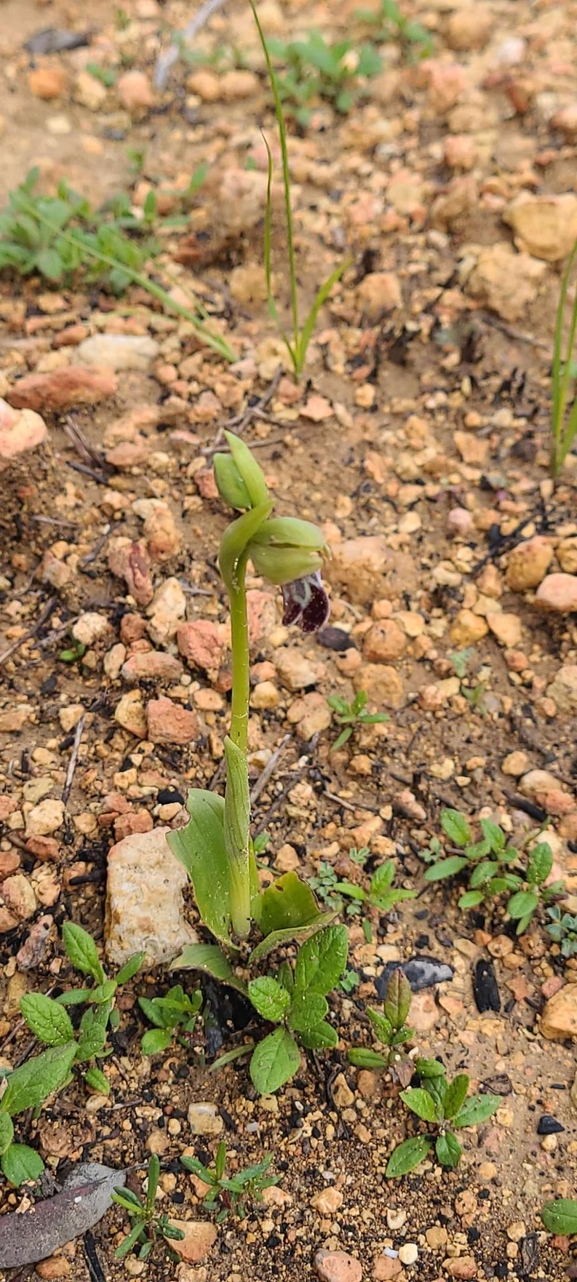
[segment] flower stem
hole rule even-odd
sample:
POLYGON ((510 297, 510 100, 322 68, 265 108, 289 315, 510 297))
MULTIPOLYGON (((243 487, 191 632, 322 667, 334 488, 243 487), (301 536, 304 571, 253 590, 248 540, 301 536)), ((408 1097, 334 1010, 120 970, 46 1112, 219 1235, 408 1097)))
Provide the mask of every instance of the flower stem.
POLYGON ((246 755, 248 738, 249 692, 249 650, 247 606, 245 582, 247 556, 242 554, 237 563, 234 586, 229 587, 231 618, 232 662, 232 694, 230 738, 246 755))

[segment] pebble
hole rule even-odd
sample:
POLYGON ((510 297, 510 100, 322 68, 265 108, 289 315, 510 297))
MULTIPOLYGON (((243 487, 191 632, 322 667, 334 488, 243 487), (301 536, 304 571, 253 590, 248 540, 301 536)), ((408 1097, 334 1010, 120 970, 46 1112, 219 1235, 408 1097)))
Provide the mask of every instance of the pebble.
POLYGON ((501 1010, 501 1000, 495 970, 492 962, 487 959, 480 959, 475 965, 473 975, 473 992, 478 1011, 484 1013, 490 1010, 497 1012, 501 1010))
POLYGON ((393 666, 381 664, 371 664, 367 663, 357 668, 354 674, 354 686, 357 691, 363 690, 367 694, 369 703, 377 708, 388 708, 397 709, 404 706, 406 699, 404 682, 402 677, 393 666))
POLYGON ((553 548, 547 539, 543 536, 536 536, 519 544, 509 555, 506 573, 506 581, 508 586, 512 591, 521 592, 538 587, 544 579, 553 558, 553 548))
POLYGON ((138 370, 146 372, 154 359, 158 356, 160 349, 159 343, 148 335, 112 334, 101 333, 90 336, 79 345, 75 354, 78 358, 78 363, 90 366, 102 366, 116 371, 125 370, 138 370))
POLYGON ((107 616, 91 611, 80 615, 71 630, 73 639, 83 645, 89 647, 99 640, 108 635, 110 627, 107 616))
POLYGON ((136 684, 144 680, 179 681, 183 671, 183 665, 178 659, 167 653, 160 651, 149 651, 134 654, 122 665, 121 676, 127 684, 136 684))
POLYGON ((565 573, 554 573, 546 577, 541 583, 536 594, 536 603, 539 608, 545 611, 563 614, 577 612, 577 576, 565 573))
POLYGON ((30 92, 36 97, 42 100, 49 101, 60 97, 65 93, 67 85, 67 76, 63 68, 57 67, 36 67, 28 73, 27 81, 30 92))
POLYGON ((502 241, 482 249, 466 284, 466 292, 483 303, 507 321, 515 321, 523 316, 527 308, 536 298, 542 281, 547 269, 546 264, 525 253, 516 253, 510 242, 502 241))
POLYGON ((154 106, 155 102, 155 96, 150 81, 144 72, 135 69, 126 72, 120 76, 116 84, 116 91, 123 106, 131 113, 138 113, 154 106))
POLYGON ((560 669, 547 689, 547 694, 555 703, 558 709, 564 712, 577 712, 577 664, 567 664, 560 669))
POLYGON ((488 625, 484 618, 467 608, 463 608, 457 614, 450 630, 451 642, 459 649, 466 648, 479 642, 488 632, 488 625))
POLYGON ((401 969, 409 982, 412 992, 415 994, 443 982, 452 981, 454 974, 453 968, 447 964, 426 956, 419 956, 400 963, 393 961, 387 963, 375 983, 377 994, 380 999, 384 999, 388 982, 395 969, 401 969))
POLYGON ((46 373, 32 373, 17 381, 7 393, 6 398, 11 405, 17 408, 46 412, 57 412, 85 404, 91 405, 115 395, 117 388, 117 381, 112 371, 77 365, 53 369, 46 373))
POLYGON ((462 1256, 454 1258, 447 1258, 443 1263, 443 1267, 450 1278, 456 1279, 460 1282, 470 1282, 477 1277, 477 1265, 475 1259, 471 1256, 462 1256))
POLYGON ((221 635, 216 624, 209 620, 201 619, 184 623, 177 628, 177 642, 179 651, 191 667, 211 673, 217 673, 222 663, 225 649, 221 635))
POLYGON ((390 663, 400 658, 406 648, 407 638, 405 634, 393 620, 384 620, 373 625, 366 634, 363 643, 363 654, 370 663, 390 663))
POLYGON ((188 944, 196 942, 196 933, 184 919, 182 891, 188 883, 186 871, 171 853, 166 840, 169 829, 157 828, 146 833, 130 835, 114 845, 109 852, 105 925, 106 954, 113 966, 122 966, 136 951, 145 950, 148 964, 167 964, 188 944))
POLYGON ((373 323, 384 315, 400 305, 402 301, 401 285, 397 276, 389 272, 374 272, 366 275, 356 290, 355 295, 356 305, 369 322, 373 323))
POLYGON ((403 1265, 411 1265, 417 1262, 419 1254, 418 1246, 414 1243, 409 1242, 402 1245, 399 1250, 398 1257, 403 1265))
POLYGON ((447 31, 447 43, 451 49, 458 51, 482 50, 488 42, 494 28, 494 15, 492 10, 487 6, 479 4, 474 6, 466 6, 451 14, 447 31))
POLYGON ((338 1189, 334 1187, 330 1187, 315 1195, 311 1200, 311 1206, 323 1216, 330 1217, 334 1215, 339 1210, 343 1203, 344 1197, 342 1192, 338 1189))
POLYGON ((401 1282, 405 1275, 402 1264, 398 1257, 386 1255, 380 1255, 375 1258, 372 1274, 373 1282, 401 1282))
POLYGON ((343 1109, 351 1107, 354 1102, 354 1095, 349 1086, 343 1073, 341 1071, 334 1080, 332 1087, 332 1095, 334 1102, 339 1109, 343 1109))
POLYGON ((332 558, 327 564, 324 572, 328 581, 343 588, 352 604, 366 605, 377 599, 395 595, 403 590, 409 592, 417 586, 416 566, 411 557, 405 553, 391 551, 383 535, 370 535, 335 543, 332 548, 332 558))
POLYGON ((33 889, 27 878, 20 872, 6 878, 2 884, 2 897, 5 908, 20 921, 29 919, 35 913, 37 906, 37 900, 33 889))
POLYGON ((250 697, 250 707, 259 710, 268 710, 276 708, 280 701, 280 694, 276 686, 273 681, 263 681, 257 683, 254 687, 250 697))
POLYGON ((520 644, 522 633, 521 619, 517 615, 510 613, 501 613, 489 612, 486 616, 490 631, 494 634, 500 644, 509 649, 514 649, 520 644))
POLYGON ((47 428, 43 418, 32 409, 15 410, 6 400, 0 399, 0 470, 2 466, 2 461, 9 462, 23 453, 34 448, 43 443, 47 435, 47 428))
POLYGON ((556 1118, 548 1114, 543 1114, 539 1120, 537 1127, 537 1134, 544 1136, 552 1135, 558 1133, 564 1132, 565 1128, 556 1118))
POLYGON ((182 1231, 185 1235, 183 1239, 171 1239, 170 1244, 184 1262, 191 1264, 198 1264, 207 1258, 217 1238, 217 1228, 209 1221, 179 1220, 170 1215, 170 1223, 182 1231))
POLYGON ((216 1104, 208 1102, 194 1102, 189 1105, 187 1115, 189 1125, 193 1135, 214 1136, 221 1134, 224 1125, 223 1120, 218 1111, 216 1104))
POLYGON ((570 193, 534 195, 524 191, 518 195, 502 214, 503 218, 513 229, 517 247, 536 258, 552 262, 560 261, 570 253, 577 238, 577 195, 570 193))
POLYGON ((164 743, 185 745, 197 739, 200 732, 198 718, 194 712, 183 707, 164 695, 148 702, 146 709, 147 730, 148 736, 153 743, 164 743))
POLYGON ((108 553, 108 567, 111 573, 117 577, 124 579, 128 593, 139 606, 146 606, 151 602, 153 595, 153 588, 151 574, 151 562, 146 545, 141 542, 133 542, 129 540, 119 539, 108 553))
POLYGON ((344 1251, 336 1251, 318 1250, 314 1258, 315 1269, 322 1282, 362 1282, 363 1270, 359 1261, 344 1251))
POLYGON ((132 507, 138 515, 144 517, 144 533, 151 559, 156 562, 163 562, 171 559, 179 553, 182 541, 172 512, 168 504, 160 500, 145 500, 138 500, 132 507))
POLYGON ((186 596, 177 578, 171 576, 157 589, 147 611, 150 620, 147 629, 149 636, 155 645, 166 645, 176 635, 180 622, 184 618, 186 611, 186 596))
POLYGON ((577 1037, 577 982, 565 985, 547 1001, 540 1020, 540 1029, 541 1035, 549 1040, 561 1040, 572 1037, 577 1037))
POLYGON ((114 718, 121 727, 137 737, 143 739, 147 736, 147 720, 140 693, 137 689, 126 693, 115 707, 114 718))
POLYGON ((287 713, 287 720, 296 726, 298 737, 308 742, 316 734, 320 733, 330 726, 332 718, 331 711, 323 695, 316 692, 311 692, 292 702, 287 713))
POLYGON ((283 647, 276 651, 275 660, 275 666, 280 680, 289 690, 296 691, 315 685, 324 673, 324 666, 309 659, 297 647, 283 647))
POLYGON ((501 764, 501 768, 504 774, 517 778, 526 773, 530 765, 530 760, 527 754, 520 750, 515 750, 504 758, 501 764))
POLYGON ((41 801, 30 810, 26 818, 26 837, 41 837, 49 835, 58 830, 64 822, 65 808, 61 800, 49 798, 41 801))

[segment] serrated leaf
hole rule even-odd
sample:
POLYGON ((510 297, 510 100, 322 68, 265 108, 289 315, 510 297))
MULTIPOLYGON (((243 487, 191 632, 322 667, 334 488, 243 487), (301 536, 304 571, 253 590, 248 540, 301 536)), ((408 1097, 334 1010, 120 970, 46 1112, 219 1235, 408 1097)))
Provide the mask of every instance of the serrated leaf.
POLYGON ((299 1049, 292 1035, 285 1028, 278 1028, 255 1047, 251 1060, 250 1075, 255 1088, 261 1095, 272 1094, 293 1077, 299 1068, 300 1060, 299 1049))
POLYGON ((436 882, 457 874, 467 866, 468 861, 465 857, 459 856, 452 856, 436 861, 434 864, 427 868, 424 874, 424 879, 428 882, 436 882))
POLYGON ((76 1053, 76 1043, 72 1042, 62 1046, 51 1047, 18 1067, 9 1075, 7 1088, 0 1102, 0 1111, 14 1116, 30 1108, 36 1107, 63 1084, 67 1077, 76 1053))
POLYGON ((418 1136, 406 1140, 396 1148, 389 1159, 385 1173, 386 1178, 398 1178, 411 1172, 426 1158, 432 1146, 433 1140, 426 1136, 418 1136))
POLYGON ((105 976, 95 943, 90 934, 80 926, 71 922, 65 922, 62 929, 62 938, 67 955, 73 966, 80 971, 93 977, 98 985, 105 981, 105 976))
POLYGON ((388 1064, 387 1059, 379 1053, 368 1048, 352 1048, 347 1053, 347 1058, 352 1065, 358 1068, 373 1070, 385 1069, 388 1064))
POLYGON ((501 1102, 501 1097, 489 1094, 480 1096, 472 1096, 452 1121, 453 1126, 459 1128, 478 1125, 488 1120, 497 1110, 501 1102))
POLYGON ((452 1120, 460 1111, 466 1099, 470 1082, 470 1077, 466 1074, 459 1074, 449 1084, 445 1092, 443 1102, 443 1107, 444 1117, 448 1120, 452 1120))
MULTIPOLYGON (((36 1151, 24 1144, 11 1144, 1 1158, 0 1162, 3 1174, 10 1183, 17 1187, 26 1181, 37 1181, 44 1170, 44 1164, 42 1159, 36 1151)), ((4 1259, 2 1243, 0 1247, 0 1261, 4 1259)), ((5 1233, 7 1224, 3 1224, 3 1232, 5 1233)))
POLYGON ((570 1199, 560 1199, 546 1203, 541 1212, 541 1218, 547 1230, 552 1233, 571 1236, 577 1233, 577 1201, 570 1199))
POLYGON ((288 1018, 288 1022, 291 1028, 300 1033, 315 1027, 323 1021, 328 1012, 328 1004, 325 997, 319 993, 309 990, 303 991, 296 988, 293 998, 288 1018))
POLYGON ((91 1059, 104 1048, 106 1041, 108 1022, 110 1011, 106 1005, 101 1005, 87 1010, 82 1018, 76 1051, 76 1062, 82 1062, 91 1059))
POLYGON ((399 966, 391 974, 387 986, 384 1004, 385 1015, 395 1030, 399 1030, 404 1026, 410 1009, 412 994, 410 984, 402 970, 399 966))
POLYGON ((316 1050, 331 1049, 338 1045, 338 1034, 335 1028, 325 1021, 322 1021, 313 1027, 301 1030, 299 1033, 299 1038, 302 1045, 309 1050, 316 1050))
POLYGON ((14 1127, 11 1118, 8 1113, 0 1112, 0 1155, 5 1153, 12 1143, 14 1134, 14 1127))
POLYGON ((46 1045, 53 1046, 64 1045, 74 1040, 75 1036, 73 1025, 67 1012, 64 1007, 46 995, 38 993, 28 993, 21 998, 20 1009, 28 1026, 35 1036, 46 1045))
POLYGON ((319 932, 301 946, 297 958, 295 970, 295 987, 305 992, 315 992, 324 995, 331 991, 336 985, 345 968, 348 954, 348 935, 345 927, 336 925, 319 932))
POLYGON ((436 1156, 441 1164, 446 1167, 452 1169, 458 1166, 462 1153, 462 1147, 454 1135, 450 1131, 443 1135, 438 1136, 435 1145, 436 1156))
POLYGON ((435 1101, 427 1090, 420 1088, 410 1088, 401 1092, 401 1098, 409 1109, 422 1120, 432 1122, 438 1122, 440 1119, 440 1111, 435 1101))
POLYGON ((248 995, 252 1004, 260 1015, 265 1019, 275 1023, 281 1022, 287 1014, 291 1005, 291 999, 287 990, 272 977, 260 977, 250 982, 248 986, 248 995))
POLYGON ((441 818, 441 825, 445 833, 453 844, 464 847, 471 841, 471 831, 465 817, 455 809, 447 808, 442 811, 441 818))

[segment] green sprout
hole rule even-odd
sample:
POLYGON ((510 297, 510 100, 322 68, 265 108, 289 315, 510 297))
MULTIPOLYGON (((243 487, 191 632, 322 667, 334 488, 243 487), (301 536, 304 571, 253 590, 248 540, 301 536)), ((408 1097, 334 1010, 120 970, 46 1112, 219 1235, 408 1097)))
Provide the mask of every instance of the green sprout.
POLYGON ((202 1004, 202 993, 197 990, 190 998, 180 985, 174 985, 165 996, 157 996, 150 999, 142 997, 137 998, 141 1009, 153 1027, 142 1035, 141 1050, 145 1055, 154 1055, 167 1049, 174 1040, 188 1051, 190 1043, 186 1036, 194 1031, 202 1004))
POLYGON ((351 41, 347 39, 329 44, 319 31, 311 31, 306 39, 287 42, 278 39, 269 41, 269 50, 272 56, 287 67, 285 71, 276 75, 281 101, 292 109, 297 123, 304 127, 309 123, 312 105, 320 98, 330 102, 338 113, 347 114, 366 91, 366 81, 371 77, 379 74, 382 69, 382 61, 373 43, 364 44, 359 48, 351 41))
POLYGON ((129 1189, 123 1187, 115 1189, 112 1195, 112 1201, 126 1211, 131 1222, 132 1228, 115 1251, 115 1259, 123 1259, 138 1245, 138 1259, 144 1260, 149 1257, 156 1243, 160 1242, 172 1263, 180 1263, 181 1257, 170 1244, 171 1240, 183 1240, 185 1236, 184 1232, 172 1224, 168 1216, 157 1211, 155 1203, 160 1173, 160 1164, 158 1156, 153 1154, 148 1165, 146 1197, 144 1201, 129 1189))
POLYGON ((398 1178, 414 1170, 429 1154, 433 1148, 440 1164, 450 1170, 458 1166, 462 1155, 462 1146, 453 1131, 479 1125, 493 1116, 500 1104, 500 1097, 490 1094, 468 1097, 470 1079, 467 1074, 459 1074, 449 1084, 442 1064, 434 1059, 416 1060, 415 1069, 421 1078, 422 1086, 403 1090, 400 1097, 412 1113, 433 1127, 433 1134, 418 1135, 408 1139, 395 1148, 389 1159, 385 1174, 387 1178, 398 1178))
POLYGON ((395 0, 381 0, 379 13, 369 10, 359 9, 355 16, 361 22, 374 28, 373 37, 377 42, 399 42, 402 51, 410 63, 430 57, 434 51, 434 41, 429 31, 421 24, 405 17, 395 0))
POLYGON ((351 703, 339 695, 328 696, 327 701, 334 713, 337 722, 343 729, 331 747, 331 751, 337 751, 347 743, 351 737, 360 727, 388 722, 389 718, 386 713, 369 713, 365 711, 369 696, 362 690, 356 693, 351 703))
POLYGON ((563 354, 563 332, 570 279, 577 256, 577 241, 570 255, 562 279, 555 328, 552 374, 552 431, 551 472, 554 480, 558 479, 567 455, 571 449, 577 433, 577 364, 575 359, 577 336, 577 292, 570 303, 569 330, 566 349, 563 354))
POLYGON ((192 1156, 182 1156, 180 1160, 185 1169, 195 1175, 207 1185, 208 1189, 202 1204, 209 1212, 213 1212, 220 1203, 220 1208, 216 1218, 218 1223, 224 1222, 231 1213, 241 1220, 245 1218, 247 1204, 253 1201, 263 1202, 263 1190, 279 1183, 281 1177, 268 1174, 273 1158, 270 1154, 259 1163, 242 1169, 228 1177, 225 1176, 227 1151, 225 1142, 221 1141, 218 1146, 214 1166, 208 1167, 192 1156))
POLYGON ((407 1024, 412 996, 410 984, 401 968, 397 967, 392 973, 388 981, 382 1012, 367 1007, 367 1013, 376 1041, 388 1049, 385 1053, 362 1047, 351 1048, 348 1052, 348 1061, 356 1067, 373 1070, 395 1069, 396 1073, 406 1065, 409 1070, 405 1082, 411 1078, 412 1072, 411 1062, 403 1053, 401 1048, 414 1037, 414 1032, 407 1024))
POLYGON ((557 903, 546 909, 551 922, 546 927, 547 932, 552 940, 559 945, 561 954, 565 959, 577 955, 577 916, 562 911, 557 903))

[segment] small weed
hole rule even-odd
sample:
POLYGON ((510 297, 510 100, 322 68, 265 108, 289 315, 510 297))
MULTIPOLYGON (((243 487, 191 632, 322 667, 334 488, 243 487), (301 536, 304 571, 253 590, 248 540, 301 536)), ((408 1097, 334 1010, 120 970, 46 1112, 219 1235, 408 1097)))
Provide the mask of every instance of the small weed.
POLYGON ((372 1008, 366 1008, 376 1042, 388 1048, 386 1054, 367 1048, 361 1047, 349 1049, 348 1054, 349 1062, 359 1068, 378 1070, 394 1069, 395 1073, 406 1085, 414 1072, 412 1062, 402 1053, 401 1048, 415 1037, 413 1031, 407 1024, 412 997, 410 985, 401 968, 397 968, 392 973, 389 979, 382 1013, 372 1008))
POLYGON ((356 13, 356 19, 372 28, 373 39, 378 43, 395 42, 399 44, 404 55, 409 62, 416 62, 432 56, 435 46, 431 33, 419 23, 404 17, 402 11, 395 0, 381 0, 380 12, 376 13, 370 10, 359 9, 356 13))
POLYGON ((561 909, 557 903, 546 910, 551 922, 546 927, 547 932, 552 940, 559 944, 561 954, 565 959, 577 955, 577 916, 573 916, 568 913, 562 913, 561 909))
POLYGON ((487 715, 487 709, 484 699, 486 692, 486 685, 481 681, 474 686, 465 683, 468 675, 469 662, 474 653, 474 648, 470 647, 460 651, 456 651, 449 656, 456 675, 461 683, 460 692, 465 698, 473 710, 477 710, 483 715, 487 715))
POLYGON ((194 1157, 184 1156, 180 1159, 183 1166, 210 1187, 202 1204, 211 1213, 221 1204, 217 1216, 217 1223, 223 1223, 231 1213, 242 1220, 246 1215, 246 1206, 252 1202, 262 1202, 262 1195, 264 1190, 279 1183, 281 1176, 267 1175, 273 1160, 271 1154, 257 1164, 246 1168, 226 1178, 226 1144, 221 1140, 217 1150, 214 1166, 208 1167, 194 1157))
POLYGON ((159 1157, 155 1153, 150 1159, 148 1166, 146 1196, 144 1201, 126 1187, 114 1189, 111 1200, 126 1211, 132 1224, 131 1230, 116 1249, 114 1258, 121 1259, 127 1256, 135 1247, 139 1246, 138 1259, 143 1260, 149 1257, 156 1243, 161 1243, 165 1252, 173 1263, 180 1263, 181 1257, 170 1245, 170 1240, 183 1240, 185 1235, 183 1231, 170 1223, 168 1215, 159 1213, 156 1209, 155 1202, 160 1173, 159 1157))
POLYGON ((422 856, 429 865, 424 875, 426 882, 437 882, 463 873, 467 876, 469 888, 459 899, 459 907, 465 910, 475 908, 499 895, 509 895, 506 906, 509 917, 517 923, 517 935, 522 934, 527 928, 540 904, 546 903, 557 896, 562 889, 562 883, 557 882, 544 886, 554 864, 551 849, 547 842, 539 842, 527 852, 527 847, 535 836, 530 834, 519 848, 507 844, 506 835, 498 825, 487 819, 480 820, 482 840, 475 842, 466 818, 457 810, 445 809, 441 816, 441 826, 456 852, 446 856, 441 844, 434 838, 422 856))
MULTIPOLYGON (((346 916, 354 916, 360 913, 363 905, 371 905, 383 913, 389 913, 396 903, 415 897, 415 891, 393 888, 396 869, 395 860, 386 860, 370 878, 369 888, 365 889, 355 883, 340 879, 333 866, 325 861, 321 861, 316 875, 309 879, 309 884, 323 902, 336 912, 345 911, 346 916)), ((365 857, 369 854, 367 849, 365 857)))
POLYGON ((190 1046, 190 1042, 185 1035, 194 1031, 202 1003, 202 993, 198 990, 189 998, 180 985, 176 985, 164 996, 150 999, 139 997, 139 1005, 149 1021, 155 1027, 145 1032, 141 1040, 141 1051, 147 1055, 153 1055, 165 1050, 175 1041, 188 1050, 190 1046))
POLYGON ((415 1067, 423 1086, 402 1090, 400 1098, 416 1116, 434 1127, 434 1134, 418 1135, 403 1142, 391 1153, 385 1173, 387 1178, 398 1178, 414 1170, 428 1155, 434 1146, 437 1159, 442 1166, 451 1169, 459 1165, 463 1149, 454 1133, 456 1129, 479 1125, 493 1116, 500 1104, 500 1097, 490 1094, 467 1097, 471 1078, 466 1074, 460 1074, 448 1083, 443 1065, 434 1059, 416 1061, 415 1067))
POLYGON ((86 70, 96 79, 107 88, 113 87, 116 81, 116 72, 110 68, 105 67, 97 63, 91 62, 86 64, 86 70))
POLYGON ((268 43, 271 55, 287 69, 276 74, 280 99, 301 126, 306 127, 310 119, 312 105, 321 98, 330 102, 338 113, 347 114, 366 90, 364 82, 381 71, 383 65, 373 43, 364 44, 358 50, 352 41, 346 39, 329 45, 319 31, 311 31, 306 39, 289 42, 274 39, 268 43))
POLYGON ((347 743, 351 737, 360 727, 387 722, 389 719, 386 713, 376 713, 372 714, 365 711, 368 700, 366 692, 361 690, 354 697, 351 704, 341 696, 335 695, 328 697, 327 702, 335 714, 336 721, 343 729, 331 747, 331 751, 337 751, 347 743))
POLYGON ((553 478, 557 479, 577 434, 577 394, 576 371, 577 315, 577 294, 576 290, 570 303, 570 316, 567 346, 563 354, 563 332, 570 279, 577 256, 577 241, 568 260, 562 280, 555 327, 552 375, 552 434, 551 471, 553 478))
POLYGON ((552 1233, 567 1236, 577 1235, 577 1201, 572 1199, 561 1199, 548 1202, 541 1211, 541 1218, 547 1230, 552 1233))

